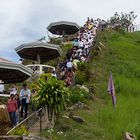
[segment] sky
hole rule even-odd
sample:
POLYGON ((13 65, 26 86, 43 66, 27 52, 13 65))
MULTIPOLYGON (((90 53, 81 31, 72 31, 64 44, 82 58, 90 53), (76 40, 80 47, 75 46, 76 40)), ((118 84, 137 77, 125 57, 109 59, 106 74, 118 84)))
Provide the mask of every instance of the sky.
POLYGON ((140 9, 139 4, 140 6, 140 1, 138 0, 82 0, 0 0, 0 57, 2 57, 12 61, 17 62, 19 61, 19 56, 15 53, 15 48, 24 43, 27 43, 35 41, 41 38, 42 37, 47 35, 47 32, 46 27, 52 22, 65 20, 68 21, 76 22, 80 25, 82 26, 88 17, 90 17, 94 19, 99 18, 106 20, 110 18, 117 10, 117 12, 121 12, 122 11, 127 13, 131 11, 134 11, 138 16, 136 21, 136 24, 140 24, 140 9))

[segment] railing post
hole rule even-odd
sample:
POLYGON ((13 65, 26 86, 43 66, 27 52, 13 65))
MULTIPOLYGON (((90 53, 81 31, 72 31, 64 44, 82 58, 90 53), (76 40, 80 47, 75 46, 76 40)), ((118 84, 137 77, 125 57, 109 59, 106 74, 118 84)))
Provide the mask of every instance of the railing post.
POLYGON ((42 118, 41 120, 42 117, 41 116, 42 108, 39 113, 39 117, 40 127, 40 132, 42 132, 42 118))
POLYGON ((28 118, 26 121, 27 130, 29 130, 28 122, 28 118))
POLYGON ((25 123, 28 130, 32 127, 28 125, 30 125, 29 119, 32 117, 33 117, 33 115, 37 114, 35 113, 40 113, 39 119, 40 123, 40 131, 42 131, 42 119, 41 121, 42 117, 41 115, 43 114, 41 114, 42 108, 39 109, 39 110, 33 113, 25 119, 18 124, 6 133, 6 135, 8 135, 14 130, 19 127, 24 123, 25 123))

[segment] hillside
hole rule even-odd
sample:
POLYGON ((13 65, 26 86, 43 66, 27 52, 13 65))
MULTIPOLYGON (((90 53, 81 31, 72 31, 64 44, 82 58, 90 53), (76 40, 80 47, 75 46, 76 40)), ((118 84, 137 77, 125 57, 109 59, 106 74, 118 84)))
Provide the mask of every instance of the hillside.
MULTIPOLYGON (((99 55, 95 56, 93 54, 89 64, 91 69, 96 75, 95 80, 89 83, 94 85, 95 89, 94 100, 87 100, 87 102, 89 109, 76 110, 74 113, 84 118, 85 123, 81 124, 77 123, 70 119, 62 118, 58 120, 56 125, 52 134, 53 139, 60 140, 104 140, 119 140, 123 139, 125 132, 129 132, 135 135, 139 140, 140 138, 140 104, 139 100, 140 96, 139 90, 140 92, 140 59, 139 55, 140 51, 140 32, 130 33, 117 33, 113 31, 102 31, 100 34, 99 42, 101 42, 105 45, 99 53, 99 55), (117 101, 117 105, 116 109, 113 108, 110 95, 108 95, 107 90, 109 75, 110 71, 112 71, 116 92, 117 101), (64 135, 57 135, 56 133, 59 128, 64 125, 66 126, 70 126, 69 130, 64 129, 64 135)), ((47 131, 42 132, 43 137, 48 135, 47 131)), ((67 112, 64 113, 67 114, 67 112)))

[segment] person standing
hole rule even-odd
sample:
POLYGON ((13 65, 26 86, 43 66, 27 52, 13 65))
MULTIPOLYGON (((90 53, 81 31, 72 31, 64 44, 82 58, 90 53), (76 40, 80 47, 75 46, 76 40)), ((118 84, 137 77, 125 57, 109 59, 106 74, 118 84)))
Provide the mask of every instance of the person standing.
POLYGON ((16 95, 18 90, 18 88, 17 87, 14 83, 10 89, 10 94, 12 94, 16 95))
POLYGON ((29 90, 26 83, 24 83, 23 86, 23 88, 20 92, 21 108, 21 117, 23 117, 23 109, 25 109, 25 113, 24 118, 27 118, 28 106, 30 99, 30 88, 29 90))
POLYGON ((18 106, 17 102, 14 98, 14 94, 11 94, 10 97, 10 99, 8 99, 7 106, 7 110, 9 113, 11 121, 11 125, 14 126, 16 125, 16 111, 18 110, 18 106))
POLYGON ((17 111, 16 112, 16 124, 20 123, 19 122, 19 115, 21 103, 20 101, 19 94, 15 94, 15 100, 17 101, 18 107, 17 111))
POLYGON ((19 61, 19 64, 23 64, 23 60, 21 58, 19 61))
POLYGON ((66 66, 68 70, 73 68, 73 64, 69 59, 66 64, 66 66))
POLYGON ((5 89, 3 83, 4 83, 1 79, 0 81, 0 94, 3 94, 4 90, 5 89))
POLYGON ((57 75, 54 69, 52 72, 52 77, 58 78, 57 77, 57 75))

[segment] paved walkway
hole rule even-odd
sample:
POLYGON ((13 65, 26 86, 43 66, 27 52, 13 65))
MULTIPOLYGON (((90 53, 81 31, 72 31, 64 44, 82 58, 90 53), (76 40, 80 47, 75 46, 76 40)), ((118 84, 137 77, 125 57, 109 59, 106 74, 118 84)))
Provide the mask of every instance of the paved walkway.
POLYGON ((42 130, 46 129, 47 125, 47 119, 48 121, 47 116, 48 115, 44 115, 41 119, 41 125, 40 125, 40 121, 36 122, 35 125, 32 126, 29 130, 30 134, 36 136, 40 133, 40 126, 42 127, 42 130))

